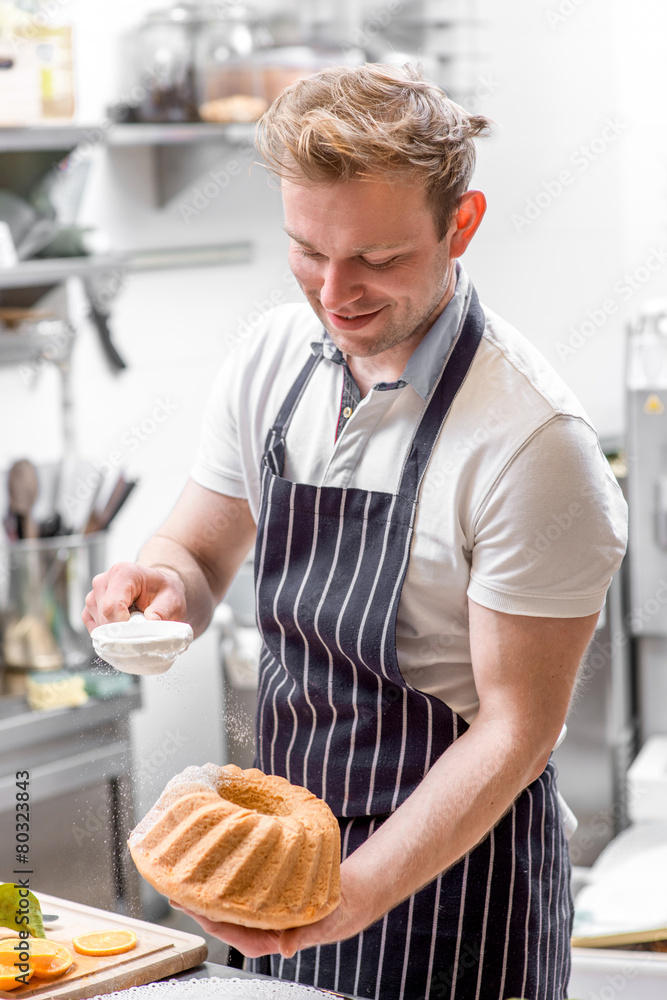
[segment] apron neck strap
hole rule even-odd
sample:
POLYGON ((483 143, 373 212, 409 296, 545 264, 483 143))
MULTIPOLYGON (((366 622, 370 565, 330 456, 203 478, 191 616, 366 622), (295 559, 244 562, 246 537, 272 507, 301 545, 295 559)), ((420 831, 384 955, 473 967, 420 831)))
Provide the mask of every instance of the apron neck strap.
POLYGON ((439 376, 415 433, 400 481, 398 494, 410 499, 418 498, 420 486, 441 429, 454 400, 465 380, 484 332, 485 322, 484 314, 475 289, 471 283, 460 332, 439 376))
POLYGON ((268 434, 264 450, 269 451, 276 441, 283 439, 307 384, 315 369, 322 359, 322 355, 311 354, 296 379, 287 395, 275 420, 268 434))
MULTIPOLYGON (((459 334, 438 378, 415 433, 401 477, 398 494, 412 500, 417 499, 422 479, 441 429, 453 402, 467 375, 484 332, 485 319, 475 288, 471 285, 459 334)), ((311 354, 291 387, 267 436, 265 450, 277 475, 282 475, 282 463, 284 459, 284 438, 298 404, 311 377, 322 358, 322 354, 311 354)))

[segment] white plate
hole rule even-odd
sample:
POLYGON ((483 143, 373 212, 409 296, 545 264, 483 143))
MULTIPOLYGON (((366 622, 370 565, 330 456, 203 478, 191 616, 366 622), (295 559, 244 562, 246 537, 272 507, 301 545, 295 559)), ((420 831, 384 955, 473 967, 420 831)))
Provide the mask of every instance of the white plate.
MULTIPOLYGON (((208 979, 172 980, 150 984, 104 995, 103 1000, 214 1000, 284 1000, 314 1000, 314 998, 325 998, 331 1000, 332 995, 310 987, 281 981, 242 979, 223 979, 214 977, 208 979)), ((98 996, 92 1000, 101 1000, 98 996)))

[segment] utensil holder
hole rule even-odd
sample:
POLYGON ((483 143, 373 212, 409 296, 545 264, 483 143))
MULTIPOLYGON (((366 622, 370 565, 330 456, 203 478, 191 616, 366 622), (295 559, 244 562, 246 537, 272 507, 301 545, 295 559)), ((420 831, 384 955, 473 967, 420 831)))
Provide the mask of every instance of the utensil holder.
POLYGON ((94 576, 106 569, 106 532, 85 535, 67 535, 50 538, 19 541, 0 547, 0 659, 5 666, 20 669, 56 669, 61 666, 78 667, 88 664, 93 657, 92 647, 87 629, 80 618, 94 576))

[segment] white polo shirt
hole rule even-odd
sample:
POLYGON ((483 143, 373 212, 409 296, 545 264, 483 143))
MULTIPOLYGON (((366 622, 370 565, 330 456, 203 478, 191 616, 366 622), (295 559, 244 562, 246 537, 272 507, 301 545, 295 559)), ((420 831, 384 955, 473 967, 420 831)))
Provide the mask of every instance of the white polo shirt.
MULTIPOLYGON (((407 683, 440 698, 470 723, 479 707, 471 664, 467 600, 504 613, 543 617, 582 617, 601 610, 608 586, 625 552, 627 512, 622 493, 599 446, 597 436, 580 404, 539 352, 510 325, 485 308, 485 332, 468 375, 443 426, 422 485, 409 566, 399 606, 396 635, 398 664, 407 683)), ((209 402, 192 478, 204 487, 229 496, 246 498, 256 520, 260 504, 260 466, 267 434, 288 391, 312 350, 324 353, 297 407, 286 437, 285 478, 306 484, 395 492, 415 428, 460 325, 469 280, 460 264, 455 295, 411 357, 398 383, 375 385, 357 406, 336 439, 344 374, 340 354, 309 305, 283 305, 268 313, 263 326, 231 354, 218 377, 209 402)))

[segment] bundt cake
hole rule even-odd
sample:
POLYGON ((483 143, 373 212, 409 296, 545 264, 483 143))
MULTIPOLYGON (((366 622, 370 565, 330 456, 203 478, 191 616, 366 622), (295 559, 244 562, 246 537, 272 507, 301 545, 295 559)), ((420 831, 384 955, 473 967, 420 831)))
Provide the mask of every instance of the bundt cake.
POLYGON ((243 770, 232 764, 221 767, 208 763, 202 767, 190 766, 170 780, 156 804, 132 832, 128 842, 133 859, 141 875, 160 892, 190 910, 209 919, 268 929, 280 929, 311 923, 334 911, 340 900, 340 837, 338 823, 328 805, 304 788, 254 769, 243 770))

